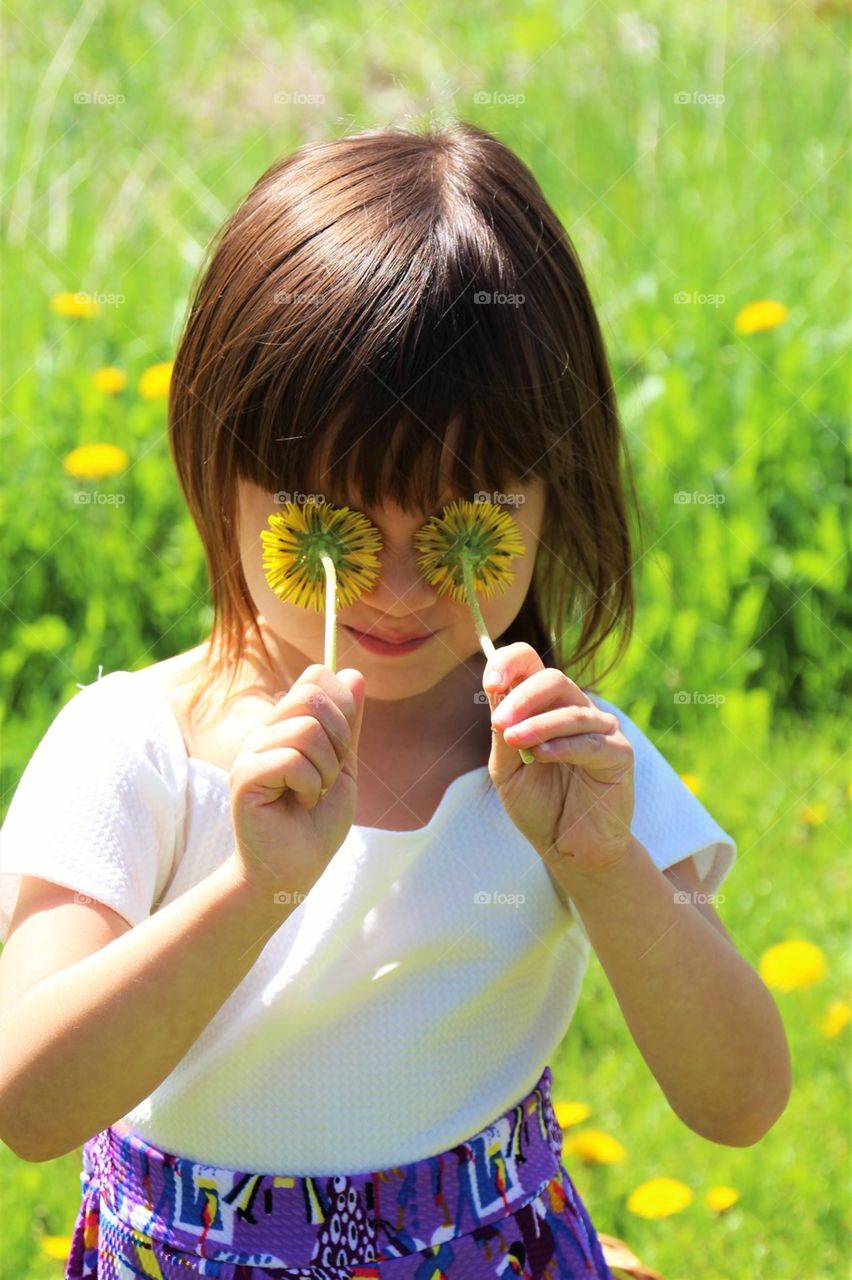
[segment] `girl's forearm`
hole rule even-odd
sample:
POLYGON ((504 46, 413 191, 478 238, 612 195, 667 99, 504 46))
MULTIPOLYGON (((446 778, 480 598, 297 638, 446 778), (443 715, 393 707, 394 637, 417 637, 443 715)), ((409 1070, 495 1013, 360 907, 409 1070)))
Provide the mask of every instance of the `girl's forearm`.
POLYGON ((612 986, 633 1037, 674 1111, 690 1128, 711 1141, 742 1147, 758 1141, 782 1114, 790 1093, 791 1071, 788 1044, 778 1009, 762 980, 719 931, 691 903, 676 900, 677 888, 658 870, 645 847, 634 839, 627 855, 607 871, 569 876, 550 868, 574 902, 593 947, 612 986))
POLYGON ((294 906, 262 899, 243 879, 233 854, 203 880, 104 947, 42 980, 5 1009, 0 1026, 0 1136, 21 1159, 37 1162, 54 1159, 74 1149, 118 1119, 159 1086, 180 1061, 245 976, 294 906))

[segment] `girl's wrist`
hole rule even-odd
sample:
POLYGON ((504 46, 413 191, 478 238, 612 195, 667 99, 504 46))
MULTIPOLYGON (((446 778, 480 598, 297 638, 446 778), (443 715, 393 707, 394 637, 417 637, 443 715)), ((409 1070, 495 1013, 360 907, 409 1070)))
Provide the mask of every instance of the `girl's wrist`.
POLYGON ((593 908, 595 904, 629 893, 631 884, 635 882, 637 870, 647 869, 647 864, 654 865, 647 849, 633 835, 622 853, 607 864, 590 869, 585 868, 572 869, 569 862, 563 861, 549 868, 551 873, 579 909, 586 903, 593 908))

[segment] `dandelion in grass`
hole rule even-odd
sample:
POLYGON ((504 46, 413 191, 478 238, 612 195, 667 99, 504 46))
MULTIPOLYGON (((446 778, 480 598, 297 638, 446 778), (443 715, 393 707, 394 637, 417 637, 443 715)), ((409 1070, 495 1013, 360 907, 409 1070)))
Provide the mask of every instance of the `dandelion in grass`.
POLYGON ((642 1183, 631 1192, 627 1200, 627 1207, 630 1212, 648 1219, 668 1217, 683 1210, 691 1204, 694 1197, 691 1188, 677 1179, 663 1176, 650 1179, 642 1183))
POLYGON ((785 304, 775 300, 758 300, 745 305, 737 314, 734 321, 735 332, 745 335, 749 335, 770 330, 776 328, 786 320, 789 314, 789 309, 785 304))
POLYGON ((169 394, 173 365, 173 361, 164 361, 152 365, 145 369, 139 378, 138 389, 142 398, 149 400, 157 400, 167 398, 169 394))
POLYGON ((571 1135, 565 1135, 564 1148, 567 1155, 572 1155, 588 1164, 607 1164, 620 1162, 626 1158, 627 1152, 617 1139, 603 1131, 595 1129, 586 1129, 571 1135))
POLYGON ((287 502, 268 518, 269 529, 262 530, 260 536, 264 546, 263 567, 268 585, 283 601, 319 611, 325 608, 325 664, 334 672, 336 660, 336 610, 348 605, 373 587, 379 572, 378 552, 381 547, 381 538, 375 526, 361 513, 312 498, 302 504, 287 502))
POLYGON ((827 965, 825 954, 817 945, 803 939, 792 939, 771 946, 760 957, 759 970, 762 980, 769 987, 787 991, 807 987, 820 980, 825 974, 827 965))
POLYGON ((124 471, 129 464, 129 456, 122 447, 109 443, 93 443, 79 446, 68 453, 63 460, 64 469, 72 476, 78 479, 89 480, 101 479, 124 471))
POLYGON ((52 311, 59 316, 77 318, 91 318, 96 315, 99 309, 97 304, 92 296, 85 292, 61 292, 52 296, 49 304, 52 311))
POLYGON ((705 1203, 709 1209, 718 1214, 724 1212, 739 1200, 739 1193, 735 1188, 725 1185, 711 1186, 705 1195, 705 1203))
POLYGON ((122 369, 112 366, 106 366, 95 370, 92 374, 92 380, 97 390, 106 395, 118 395, 127 385, 127 375, 122 369))
MULTIPOLYGON (((458 499, 447 505, 439 516, 434 516, 415 533, 413 541, 418 555, 418 564, 426 580, 441 594, 449 594, 455 601, 466 601, 471 610, 482 650, 489 658, 496 652, 488 633, 475 595, 478 589, 487 600, 497 591, 505 592, 514 577, 508 562, 524 553, 525 547, 514 519, 493 503, 458 499)), ((523 747, 519 752, 524 763, 531 763, 535 758, 531 751, 523 747)))

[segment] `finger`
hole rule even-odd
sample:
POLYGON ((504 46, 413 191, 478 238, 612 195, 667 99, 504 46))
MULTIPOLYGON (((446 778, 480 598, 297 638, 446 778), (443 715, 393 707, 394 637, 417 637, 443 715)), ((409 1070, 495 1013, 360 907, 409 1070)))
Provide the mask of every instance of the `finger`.
POLYGON ((306 756, 295 746, 281 746, 256 755, 247 752, 237 757, 232 768, 231 779, 232 798, 238 794, 257 796, 260 804, 272 803, 287 791, 292 791, 298 803, 307 809, 314 808, 324 784, 322 774, 311 759, 306 756))
POLYGON ((329 735, 323 723, 312 715, 292 716, 276 725, 269 726, 254 735, 250 749, 257 754, 287 746, 295 747, 309 758, 323 777, 323 787, 332 785, 341 767, 340 755, 345 753, 339 743, 329 735))
POLYGON ((519 723, 535 714, 545 712, 555 707, 565 707, 573 705, 573 696, 567 680, 563 673, 554 667, 540 669, 529 676, 504 695, 494 695, 492 722, 496 728, 502 730, 511 724, 519 723))
POLYGON ((580 734, 567 737, 557 737, 529 748, 537 761, 571 764, 585 769, 608 782, 616 782, 633 767, 633 751, 626 739, 622 741, 621 736, 600 734, 580 734))
POLYGON ((567 737, 584 733, 610 735, 619 731, 620 726, 616 717, 593 706, 587 707, 567 706, 563 704, 549 707, 541 713, 522 718, 518 716, 510 716, 511 723, 504 724, 501 706, 492 718, 503 730, 505 741, 517 745, 531 745, 558 737, 567 737))
POLYGON ((358 749, 365 705, 365 678, 362 672, 356 668, 343 668, 338 674, 338 678, 349 690, 354 700, 355 706, 354 712, 347 717, 351 728, 349 745, 340 767, 357 781, 358 749))
POLYGON ((525 642, 517 642, 496 648, 495 653, 488 658, 483 673, 483 686, 487 693, 499 693, 505 695, 517 682, 544 668, 544 663, 535 650, 525 642), (492 683, 492 676, 498 677, 497 683, 492 683))
MULTIPOLYGON (((356 716, 356 702, 351 689, 326 669, 316 664, 310 669, 316 673, 316 680, 306 679, 307 672, 302 673, 297 682, 279 699, 260 732, 247 740, 248 745, 261 738, 263 729, 275 726, 299 713, 315 717, 321 723, 336 746, 338 757, 342 762, 350 746, 352 735, 352 725, 356 716)), ((268 737, 263 737, 263 741, 268 742, 268 737)))

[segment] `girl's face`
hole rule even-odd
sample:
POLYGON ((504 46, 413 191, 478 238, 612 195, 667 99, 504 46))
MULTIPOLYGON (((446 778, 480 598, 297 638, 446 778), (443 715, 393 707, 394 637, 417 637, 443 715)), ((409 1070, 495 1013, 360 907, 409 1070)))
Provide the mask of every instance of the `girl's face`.
MULTIPOLYGON (((378 555, 380 571, 373 589, 337 612, 337 668, 354 667, 365 673, 368 697, 381 700, 413 696, 430 690, 463 662, 482 652, 469 605, 438 594, 419 572, 412 536, 437 510, 410 515, 390 503, 369 511, 352 501, 345 504, 367 516, 378 529, 383 543, 378 555), (414 636, 428 638, 413 647, 396 649, 375 643, 381 637, 404 639, 414 636)), ((281 510, 275 494, 241 479, 239 490, 239 535, 242 569, 265 636, 271 635, 287 662, 288 674, 294 679, 306 665, 324 662, 325 613, 283 602, 267 584, 262 564, 263 544, 259 535, 267 526, 267 516, 281 510)), ((531 581, 544 510, 545 491, 542 481, 536 478, 503 496, 487 495, 516 520, 526 552, 510 561, 514 577, 506 591, 478 601, 488 632, 495 642, 519 613, 531 581)), ((456 496, 448 488, 443 505, 456 496)))

